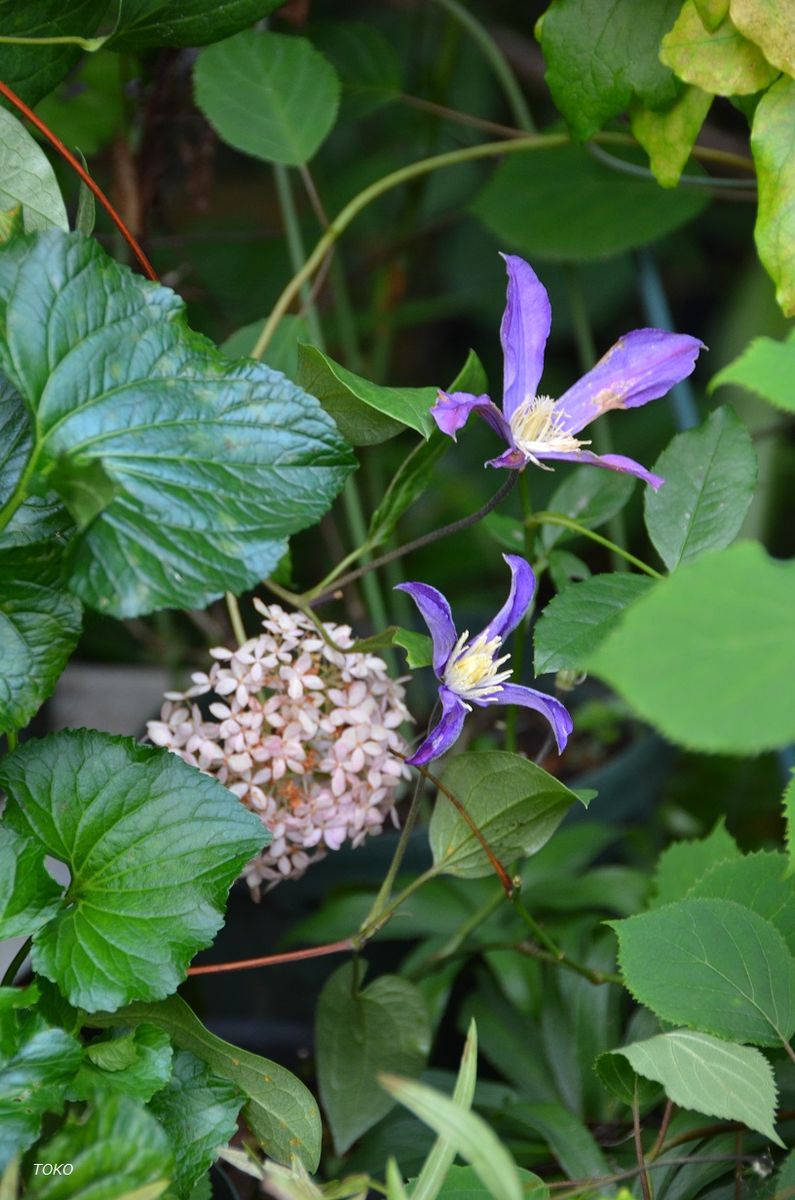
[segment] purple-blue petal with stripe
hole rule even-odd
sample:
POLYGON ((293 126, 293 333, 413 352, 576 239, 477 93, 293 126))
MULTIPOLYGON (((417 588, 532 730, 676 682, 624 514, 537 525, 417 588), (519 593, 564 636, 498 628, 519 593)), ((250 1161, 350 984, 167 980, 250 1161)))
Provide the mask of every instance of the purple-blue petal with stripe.
POLYGON ((510 429, 502 413, 487 395, 476 396, 462 392, 446 393, 440 390, 437 401, 430 411, 433 418, 441 431, 456 440, 457 432, 465 426, 471 413, 476 412, 505 440, 510 442, 510 429))
POLYGON ((563 430, 574 435, 605 412, 615 409, 634 408, 665 395, 673 386, 691 374, 700 350, 706 348, 699 338, 647 328, 633 331, 620 338, 606 353, 598 363, 558 399, 554 409, 563 430))
POLYGON ((503 410, 508 421, 516 409, 527 397, 536 395, 543 369, 545 348, 551 326, 551 309, 546 290, 528 263, 516 255, 503 255, 508 273, 507 299, 500 330, 504 359, 503 410))
POLYGON ((506 683, 501 686, 499 691, 487 699, 472 701, 482 707, 493 705, 517 705, 535 710, 545 717, 552 727, 559 753, 563 753, 569 736, 573 728, 572 718, 563 704, 555 698, 543 692, 517 684, 506 683))
POLYGON ((457 638, 449 602, 438 590, 422 582, 408 582, 397 585, 395 589, 406 592, 415 602, 429 630, 433 645, 433 669, 440 678, 457 638))
POLYGON ((423 765, 439 757, 452 747, 460 735, 468 709, 467 705, 453 692, 443 685, 439 690, 439 696, 442 707, 442 716, 437 724, 413 754, 405 760, 408 764, 419 766, 423 765))
POLYGON ((488 640, 497 637, 504 639, 516 628, 524 616, 532 600, 536 584, 534 573, 525 559, 518 555, 504 554, 503 557, 511 572, 511 587, 507 601, 488 625, 484 631, 488 640))
POLYGON ((521 470, 526 466, 529 460, 527 456, 515 446, 503 452, 500 456, 487 461, 485 465, 497 468, 505 468, 515 470, 521 470))
POLYGON ((656 491, 665 482, 664 478, 651 472, 634 460, 626 456, 615 454, 609 454, 600 456, 586 450, 579 451, 541 452, 536 455, 541 460, 567 461, 575 463, 589 465, 622 473, 628 473, 636 476, 648 484, 656 491))

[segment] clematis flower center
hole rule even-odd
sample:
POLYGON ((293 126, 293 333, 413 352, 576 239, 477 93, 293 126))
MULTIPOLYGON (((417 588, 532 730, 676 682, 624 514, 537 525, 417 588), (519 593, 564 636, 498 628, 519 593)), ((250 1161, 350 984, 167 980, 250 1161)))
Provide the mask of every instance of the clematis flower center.
POLYGON ((512 670, 499 671, 500 666, 511 657, 506 655, 496 658, 503 641, 497 636, 487 641, 485 631, 469 643, 469 632, 465 631, 458 640, 451 654, 444 672, 444 683, 459 696, 465 699, 481 700, 499 691, 500 685, 510 678, 512 670))
POLYGON ((578 452, 582 446, 589 445, 589 441, 580 441, 562 428, 561 418, 555 411, 555 401, 547 396, 529 396, 519 405, 510 418, 510 425, 515 445, 537 465, 544 466, 537 461, 536 456, 546 451, 565 452, 578 452))

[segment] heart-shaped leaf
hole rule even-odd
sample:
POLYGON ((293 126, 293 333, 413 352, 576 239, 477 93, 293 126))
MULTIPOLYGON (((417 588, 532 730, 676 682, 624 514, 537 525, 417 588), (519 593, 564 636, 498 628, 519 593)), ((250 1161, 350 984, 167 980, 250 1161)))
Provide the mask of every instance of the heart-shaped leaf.
POLYGON ((245 864, 270 838, 262 823, 217 782, 166 751, 95 731, 79 730, 28 741, 0 765, 0 781, 10 797, 2 822, 20 835, 37 839, 42 849, 70 867, 71 883, 60 910, 34 936, 33 959, 36 970, 58 985, 73 1005, 90 1011, 114 1009, 134 999, 160 999, 176 989, 192 956, 211 941, 221 924, 228 889, 245 864))

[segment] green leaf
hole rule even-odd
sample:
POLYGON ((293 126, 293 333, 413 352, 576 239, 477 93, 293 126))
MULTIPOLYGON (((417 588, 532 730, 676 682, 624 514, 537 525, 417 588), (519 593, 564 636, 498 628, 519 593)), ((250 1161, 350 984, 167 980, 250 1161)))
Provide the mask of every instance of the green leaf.
MULTIPOLYGON (((473 1167, 454 1165, 449 1170, 441 1189, 437 1194, 439 1200, 491 1200, 492 1194, 480 1181, 473 1167)), ((546 1200, 550 1193, 547 1187, 539 1177, 524 1168, 517 1167, 516 1171, 522 1186, 524 1200, 546 1200)))
POLYGON ((214 1076, 204 1062, 188 1051, 180 1051, 175 1057, 171 1079, 165 1088, 157 1093, 149 1104, 149 1108, 169 1137, 175 1153, 175 1165, 171 1187, 178 1196, 190 1200, 193 1187, 217 1158, 218 1149, 226 1144, 237 1130, 237 1116, 244 1098, 243 1093, 227 1081, 214 1076))
POLYGON ((427 1085, 394 1075, 386 1074, 381 1076, 381 1084, 391 1096, 451 1144, 462 1158, 471 1165, 483 1185, 495 1200, 522 1200, 522 1186, 516 1165, 511 1155, 484 1120, 472 1112, 464 1109, 453 1100, 427 1085))
POLYGON ((509 1109, 511 1117, 541 1135, 548 1144, 570 1180, 583 1177, 600 1178, 610 1175, 610 1167, 597 1141, 580 1118, 559 1104, 548 1103, 514 1105, 509 1109))
POLYGON ((155 1200, 165 1192, 172 1174, 172 1154, 166 1134, 152 1115, 136 1101, 124 1096, 110 1096, 85 1117, 76 1113, 49 1142, 36 1149, 38 1162, 71 1163, 74 1170, 67 1176, 32 1172, 28 1184, 28 1194, 40 1200, 73 1200, 84 1196, 96 1200, 129 1200, 140 1195, 140 1200, 155 1200))
POLYGON ((766 1058, 758 1050, 717 1039, 706 1034, 684 1030, 673 1030, 644 1041, 628 1045, 611 1053, 625 1057, 637 1073, 662 1084, 669 1099, 683 1108, 727 1120, 739 1121, 779 1145, 784 1145, 774 1129, 777 1092, 772 1069, 766 1058))
POLYGON ((57 984, 73 1005, 92 1011, 115 1008, 134 999, 159 999, 177 988, 193 955, 210 942, 222 923, 227 891, 244 865, 269 839, 263 824, 220 784, 168 752, 95 731, 64 731, 40 740, 27 741, 0 765, 0 780, 10 796, 2 822, 23 836, 37 838, 46 851, 70 867, 71 881, 65 902, 53 920, 34 934, 34 969, 57 984))
POLYGON ((795 776, 790 781, 785 790, 783 798, 783 811, 786 827, 786 840, 789 863, 786 877, 791 877, 795 872, 795 776))
POLYGON ((637 1103, 641 1112, 656 1102, 660 1094, 660 1088, 651 1081, 638 1076, 619 1050, 602 1052, 594 1061, 594 1069, 602 1085, 623 1103, 630 1107, 637 1103))
POLYGON ((11 829, 3 829, 0 845, 0 940, 18 936, 28 936, 50 920, 59 907, 63 889, 45 870, 43 849, 36 840, 23 836, 11 829))
POLYGON ((51 230, 35 238, 18 239, 0 255, 0 301, 4 301, 0 357, 36 418, 37 439, 27 492, 39 495, 54 486, 82 528, 69 545, 70 588, 98 610, 119 616, 137 615, 163 606, 198 607, 228 590, 239 591, 266 576, 284 554, 288 535, 316 521, 326 511, 353 464, 351 454, 315 401, 271 369, 255 363, 231 363, 185 324, 183 303, 170 291, 147 282, 111 261, 95 242, 51 230))
POLYGON ((387 440, 406 427, 412 428, 427 440, 436 429, 430 410, 436 400, 438 390, 432 387, 418 388, 394 388, 377 385, 349 371, 313 346, 301 345, 299 349, 299 383, 319 400, 325 410, 334 420, 344 437, 354 445, 368 445, 387 440))
MULTIPOLYGON (((412 1200, 434 1200, 438 1195, 456 1156, 456 1146, 440 1135, 429 1152, 412 1189, 412 1200)), ((471 1020, 452 1097, 453 1102, 465 1110, 470 1110, 474 1098, 477 1072, 477 1031, 475 1021, 471 1020)))
POLYGON ((561 591, 571 583, 585 580, 591 578, 591 572, 589 567, 582 559, 566 550, 552 550, 549 555, 548 562, 550 577, 557 590, 561 591))
MULTIPOLYGON (((298 345, 309 337, 309 329, 305 318, 297 315, 287 314, 280 321, 262 359, 265 364, 283 373, 290 379, 296 379, 298 371, 298 345)), ((265 324, 265 320, 259 320, 237 330, 226 339, 221 347, 223 353, 231 358, 244 358, 249 357, 265 324)))
POLYGON ((227 1043, 209 1032, 180 996, 173 996, 158 1004, 134 1004, 111 1016, 92 1016, 92 1023, 98 1025, 152 1023, 166 1031, 174 1045, 193 1054, 207 1064, 214 1075, 226 1080, 242 1091, 248 1098, 243 1110, 243 1117, 265 1153, 280 1163, 289 1164, 295 1155, 310 1172, 317 1171, 321 1145, 321 1123, 317 1106, 311 1093, 292 1073, 276 1063, 227 1043))
POLYGON ((599 647, 587 666, 610 684, 643 716, 674 742, 704 751, 734 754, 753 753, 787 744, 795 738, 795 624, 791 618, 795 604, 795 564, 769 559, 759 544, 744 542, 685 565, 634 604, 618 628, 599 647))
POLYGON ((80 1064, 82 1049, 77 1040, 61 1029, 50 1028, 36 1015, 18 1017, 15 1029, 5 1031, 0 1053, 0 1170, 4 1169, 15 1154, 26 1151, 38 1137, 44 1113, 61 1113, 64 1104, 66 1087, 80 1064))
POLYGON ((753 94, 767 87, 776 78, 777 72, 768 62, 755 44, 742 36, 727 17, 713 32, 707 29, 702 21, 694 0, 686 0, 676 21, 662 41, 660 48, 660 59, 685 81, 711 93, 726 96, 753 94))
POLYGON ((427 440, 415 446, 400 466, 391 481, 381 501, 372 516, 367 537, 368 543, 373 547, 380 545, 393 533, 401 516, 428 488, 439 461, 451 445, 450 439, 435 428, 427 440))
POLYGON ((646 488, 644 497, 645 521, 650 538, 667 568, 672 570, 712 549, 722 548, 730 544, 738 533, 753 497, 757 474, 757 460, 749 432, 731 409, 723 407, 712 412, 702 426, 676 435, 655 463, 654 470, 663 476, 665 483, 658 493, 646 488))
POLYGON ((482 363, 474 351, 470 349, 464 364, 447 390, 451 392, 458 391, 465 391, 475 395, 485 394, 488 390, 488 380, 482 363))
POLYGON ((172 1049, 167 1033, 153 1025, 141 1025, 132 1030, 116 1027, 108 1037, 93 1041, 86 1047, 85 1058, 70 1091, 70 1099, 95 1100, 99 1104, 107 1093, 121 1093, 146 1102, 168 1083, 172 1068, 172 1049))
MULTIPOLYGON (((97 52, 86 54, 76 69, 36 107, 37 115, 69 146, 76 150, 84 165, 83 156, 92 157, 102 151, 120 130, 125 128, 127 118, 123 63, 119 55, 105 48, 97 52)), ((87 192, 93 204, 93 194, 81 183, 80 196, 87 192)), ((76 221, 76 228, 84 233, 83 227, 76 221)))
POLYGON ((583 141, 603 127, 607 120, 625 111, 636 96, 655 109, 671 103, 676 96, 677 86, 672 74, 658 60, 658 47, 663 34, 672 26, 681 0, 646 0, 642 21, 637 19, 637 9, 633 0, 622 0, 606 5, 600 0, 554 0, 543 16, 540 33, 541 45, 547 67, 546 80, 556 105, 578 140, 583 141))
POLYGON ((755 338, 738 357, 715 375, 709 385, 709 392, 723 385, 735 384, 743 387, 784 411, 795 412, 795 331, 785 341, 779 341, 766 337, 755 338))
POLYGON ((79 600, 61 588, 61 555, 57 544, 40 543, 0 549, 0 658, 4 664, 0 682, 0 732, 7 732, 24 727, 51 693, 78 641, 82 624, 82 607, 79 600))
MULTIPOLYGON (((466 752, 453 759, 442 775, 442 782, 453 794, 480 830, 494 854, 511 862, 519 856, 527 857, 536 853, 550 838, 572 804, 577 801, 576 795, 537 765, 518 755, 500 751, 466 752)), ((479 878, 493 874, 493 867, 469 825, 445 796, 439 793, 429 827, 429 840, 434 863, 440 871, 464 878, 479 878)))
POLYGON ((790 1037, 795 1029, 795 963, 778 929, 754 912, 734 901, 688 898, 622 921, 610 922, 619 937, 619 963, 627 987, 639 1002, 646 1005, 664 1021, 685 1025, 723 1038, 763 1045, 777 1045, 790 1037))
POLYGON ((544 609, 536 625, 534 638, 535 654, 534 675, 563 670, 579 670, 605 638, 617 627, 625 610, 652 587, 654 581, 646 576, 624 573, 615 573, 596 576, 565 587, 544 609))
POLYGON ((228 40, 214 44, 201 52, 194 68, 195 97, 197 103, 221 138, 236 149, 260 159, 296 166, 304 165, 311 159, 334 125, 339 102, 340 83, 334 68, 306 39, 262 30, 247 30, 228 40))
POLYGON ((499 165, 471 207, 505 249, 512 249, 534 261, 589 261, 607 258, 647 244, 680 227, 701 213, 709 200, 696 189, 664 190, 656 182, 629 176, 608 167, 577 146, 565 146, 509 156, 499 165), (533 220, 528 222, 527 213, 532 212, 533 220))
POLYGON ((220 5, 217 0, 181 0, 177 9, 170 0, 124 0, 118 29, 109 44, 116 50, 130 51, 150 47, 194 47, 228 38, 272 13, 283 4, 285 0, 226 0, 220 5))
POLYGON ((697 881, 688 893, 688 897, 702 897, 733 900, 744 905, 768 920, 778 929, 793 955, 795 955, 795 880, 786 878, 787 858, 783 853, 760 851, 731 860, 718 863, 697 881))
POLYGON ((731 21, 743 35, 758 46, 770 64, 791 76, 795 74, 795 27, 781 6, 772 0, 730 0, 731 21))
MULTIPOLYGON (((573 518, 588 529, 600 528, 625 507, 634 492, 636 481, 632 476, 600 471, 579 471, 571 474, 560 483, 549 500, 548 511, 573 518)), ((561 526, 548 525, 543 527, 543 544, 547 550, 560 541, 579 535, 561 526)))
POLYGON ((740 859, 740 852, 734 840, 726 830, 722 818, 705 839, 676 841, 664 851, 658 861, 654 878, 655 895, 651 902, 653 908, 685 897, 695 883, 713 867, 722 862, 740 859))
POLYGON ((399 646, 405 651, 408 666, 414 670, 431 665, 433 654, 432 641, 428 635, 420 634, 394 625, 369 638, 356 640, 355 647, 356 652, 366 652, 381 651, 392 646, 399 646))
POLYGON ((394 46, 376 26, 360 21, 344 19, 312 24, 311 29, 311 40, 331 63, 338 73, 342 87, 341 115, 348 119, 356 119, 371 114, 383 105, 398 97, 402 91, 401 63, 394 46))
POLYGON ((719 26, 729 13, 730 7, 730 0, 694 0, 696 9, 705 28, 710 31, 714 31, 719 26))
POLYGON ((631 125, 633 134, 648 153, 652 171, 662 187, 675 187, 678 183, 702 125, 712 104, 713 96, 697 87, 688 84, 669 108, 658 111, 648 108, 637 108, 632 112, 631 125))
MULTIPOLYGON (((525 543, 523 523, 517 518, 498 512, 491 512, 482 521, 481 526, 494 540, 500 546, 515 553, 523 553, 525 543)), ((553 529, 550 525, 547 529, 553 529)))
POLYGON ((21 203, 25 232, 55 226, 68 231, 69 225, 65 205, 53 170, 45 153, 17 118, 5 109, 0 108, 0 208, 6 210, 21 203))
POLYGON ((758 182, 758 201, 755 240, 760 260, 776 285, 776 298, 785 316, 792 316, 795 312, 795 271, 792 266, 795 249, 795 210, 792 203, 795 183, 795 81, 783 75, 760 99, 753 118, 751 144, 758 182))
MULTIPOLYGON (((58 0, 26 0, 21 6, 18 0, 0 0, 0 33, 7 37, 42 37, 75 36, 89 37, 94 34, 108 6, 108 0, 71 0, 67 5, 58 0)), ((64 44, 1 44, 0 49, 0 78, 30 105, 34 105, 57 85, 80 59, 82 51, 78 45, 64 44)))
POLYGON ((411 1076, 418 1075, 425 1066, 430 1045, 431 1032, 424 999, 412 983, 393 975, 382 975, 365 988, 360 987, 360 963, 350 961, 334 972, 321 991, 316 1014, 316 1055, 319 1094, 330 1126, 336 1153, 343 1154, 358 1137, 384 1116, 394 1104, 381 1088, 377 1078, 380 1072, 399 1071, 411 1076))

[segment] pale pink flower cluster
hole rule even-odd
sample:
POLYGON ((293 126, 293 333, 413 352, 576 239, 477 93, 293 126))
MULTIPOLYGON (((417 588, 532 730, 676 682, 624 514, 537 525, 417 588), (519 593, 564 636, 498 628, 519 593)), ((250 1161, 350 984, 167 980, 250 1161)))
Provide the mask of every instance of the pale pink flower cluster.
POLYGON ((409 718, 402 685, 389 677, 384 661, 374 655, 352 651, 351 628, 327 623, 324 629, 340 651, 327 644, 307 616, 255 601, 265 631, 233 651, 222 647, 209 651, 215 660, 208 673, 192 674, 193 685, 184 693, 167 692, 159 721, 148 722, 149 740, 180 755, 186 762, 217 778, 262 818, 274 840, 243 872, 252 889, 303 873, 309 864, 348 841, 358 847, 367 836, 380 833, 388 817, 397 824, 394 807, 400 782, 410 774, 401 757, 408 750, 399 728, 409 718), (193 700, 214 692, 207 720, 193 700))

